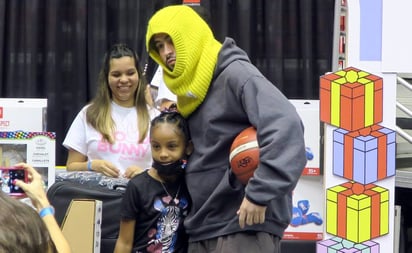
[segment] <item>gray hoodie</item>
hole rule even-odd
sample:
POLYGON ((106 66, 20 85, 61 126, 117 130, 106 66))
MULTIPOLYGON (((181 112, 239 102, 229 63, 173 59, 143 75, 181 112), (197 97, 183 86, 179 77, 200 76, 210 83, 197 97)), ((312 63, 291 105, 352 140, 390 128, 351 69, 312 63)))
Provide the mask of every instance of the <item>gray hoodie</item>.
POLYGON ((193 203, 189 214, 185 221, 185 227, 192 242, 244 231, 263 231, 282 237, 285 229, 290 222, 292 209, 292 192, 301 174, 306 162, 303 126, 295 108, 279 90, 259 72, 257 68, 251 63, 244 51, 237 47, 232 39, 227 37, 219 54, 212 82, 204 101, 188 118, 189 125, 195 150, 190 157, 186 171, 187 184, 193 203), (229 152, 231 144, 238 133, 252 125, 256 127, 258 140, 260 148, 260 163, 253 177, 245 187, 238 181, 230 170, 229 159, 229 152), (265 223, 240 228, 237 212, 245 195, 253 203, 267 206, 265 223))

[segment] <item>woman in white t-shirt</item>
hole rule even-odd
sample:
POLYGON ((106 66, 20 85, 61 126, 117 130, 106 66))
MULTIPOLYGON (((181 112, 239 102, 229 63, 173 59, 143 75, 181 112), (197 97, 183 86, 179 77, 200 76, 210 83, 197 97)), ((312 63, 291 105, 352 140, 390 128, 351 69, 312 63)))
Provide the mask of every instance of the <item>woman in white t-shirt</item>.
POLYGON ((158 114, 157 110, 149 106, 145 98, 148 91, 147 86, 141 71, 136 53, 130 48, 123 44, 115 44, 105 56, 102 68, 98 77, 99 86, 96 95, 93 100, 80 111, 74 120, 67 134, 63 144, 68 150, 68 156, 66 165, 68 171, 94 171, 102 173, 107 176, 116 177, 123 176, 127 178, 131 178, 151 166, 152 158, 148 134, 150 120, 158 114))

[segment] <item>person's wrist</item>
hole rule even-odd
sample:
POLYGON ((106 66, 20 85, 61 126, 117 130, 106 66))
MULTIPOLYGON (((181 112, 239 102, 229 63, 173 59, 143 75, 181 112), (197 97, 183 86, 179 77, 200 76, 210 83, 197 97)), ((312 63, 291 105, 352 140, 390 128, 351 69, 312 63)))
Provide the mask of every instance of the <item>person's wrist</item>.
POLYGON ((54 216, 55 212, 55 210, 53 206, 49 205, 49 206, 43 208, 39 211, 39 215, 42 219, 43 218, 47 216, 50 215, 54 216))
POLYGON ((88 160, 87 165, 87 169, 88 171, 92 171, 92 160, 88 160))
POLYGON ((50 206, 50 203, 47 198, 42 198, 38 200, 35 206, 37 210, 40 210, 46 207, 50 206))

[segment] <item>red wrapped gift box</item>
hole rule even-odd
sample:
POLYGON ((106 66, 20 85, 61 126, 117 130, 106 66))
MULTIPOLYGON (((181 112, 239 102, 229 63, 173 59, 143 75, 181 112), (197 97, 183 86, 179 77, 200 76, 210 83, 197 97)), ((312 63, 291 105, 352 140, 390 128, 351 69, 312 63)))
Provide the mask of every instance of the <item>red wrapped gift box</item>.
POLYGON ((352 67, 349 67, 342 70, 329 74, 325 75, 320 78, 320 120, 331 125, 351 131, 359 129, 382 122, 383 108, 383 78, 352 67))

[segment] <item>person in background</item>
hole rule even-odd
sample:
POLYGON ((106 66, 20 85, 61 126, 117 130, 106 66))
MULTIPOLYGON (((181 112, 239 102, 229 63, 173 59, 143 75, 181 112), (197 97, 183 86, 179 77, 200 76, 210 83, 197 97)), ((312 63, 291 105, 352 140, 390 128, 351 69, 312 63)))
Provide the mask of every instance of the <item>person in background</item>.
POLYGON ((30 165, 23 163, 15 164, 15 166, 24 168, 27 171, 30 182, 26 183, 20 180, 13 182, 16 186, 22 188, 36 210, 19 200, 12 198, 1 191, 0 192, 0 252, 27 253, 70 253, 71 251, 69 244, 62 232, 54 216, 54 209, 50 204, 45 191, 41 175, 30 165))
POLYGON ((157 95, 155 99, 154 97, 154 105, 158 110, 162 111, 169 108, 171 106, 176 103, 177 99, 175 95, 170 91, 164 83, 163 78, 163 72, 161 67, 159 66, 156 71, 152 79, 151 84, 152 85, 156 87, 157 87, 157 95))
POLYGON ((183 229, 183 220, 190 207, 190 199, 184 181, 184 170, 187 158, 193 150, 187 125, 183 117, 175 111, 165 111, 151 121, 150 139, 153 158, 152 167, 129 181, 122 203, 120 230, 114 253, 130 253, 133 247, 133 252, 177 252, 182 253, 187 251, 187 237, 183 229))
POLYGON ((163 8, 154 14, 149 21, 146 36, 146 44, 149 55, 163 68, 163 78, 166 85, 177 97, 177 109, 187 119, 194 147, 186 168, 186 182, 192 201, 192 207, 184 222, 185 228, 189 236, 189 244, 188 249, 189 253, 218 252, 266 252, 276 253, 280 252, 280 239, 291 221, 292 207, 292 192, 306 164, 306 160, 303 125, 295 108, 281 92, 268 80, 259 71, 250 61, 246 53, 238 47, 233 39, 227 37, 222 44, 215 39, 210 28, 199 15, 188 6, 178 5, 163 8), (229 156, 231 144, 239 132, 251 126, 256 128, 260 154, 258 167, 246 185, 242 184, 230 169, 229 156))
POLYGON ((97 92, 91 103, 83 107, 74 120, 67 134, 63 144, 68 150, 68 156, 66 165, 68 171, 95 171, 111 177, 123 176, 127 178, 131 178, 150 166, 152 161, 148 135, 150 120, 158 114, 157 110, 150 106, 146 98, 149 90, 141 71, 136 53, 129 47, 123 44, 117 44, 112 46, 105 56, 98 80, 99 84, 97 92))

